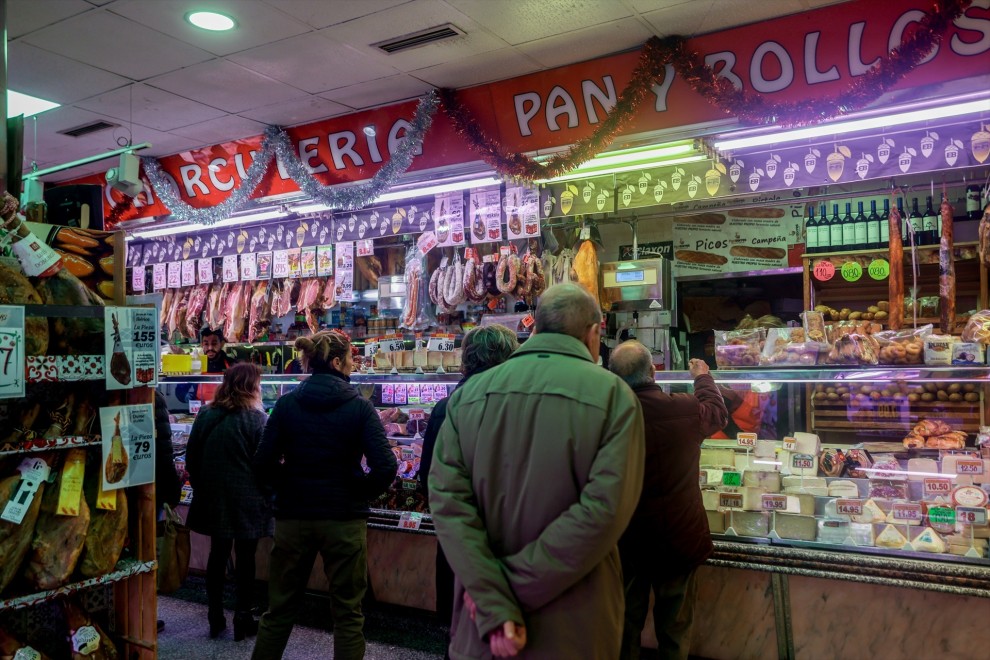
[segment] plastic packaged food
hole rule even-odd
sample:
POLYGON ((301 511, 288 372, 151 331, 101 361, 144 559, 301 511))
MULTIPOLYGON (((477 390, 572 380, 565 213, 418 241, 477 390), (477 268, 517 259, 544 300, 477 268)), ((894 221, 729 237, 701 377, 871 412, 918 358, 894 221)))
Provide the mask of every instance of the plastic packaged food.
POLYGON ((984 358, 984 348, 982 344, 973 342, 955 342, 952 348, 952 365, 982 365, 985 363, 984 358))
POLYGON ((957 340, 952 335, 940 335, 930 334, 925 339, 924 364, 932 366, 946 366, 951 365, 952 357, 953 343, 957 340))
POLYGON ((880 346, 878 356, 879 364, 894 365, 922 364, 924 360, 924 348, 925 340, 932 332, 933 327, 930 323, 914 329, 906 329, 898 331, 884 331, 874 334, 880 346))
POLYGON ((851 334, 840 338, 835 342, 826 357, 826 362, 830 364, 849 365, 876 365, 878 361, 879 343, 870 335, 851 334))
MULTIPOLYGON (((801 328, 773 328, 768 330, 761 362, 766 365, 781 366, 812 366, 817 363, 820 347, 819 343, 811 341, 805 341, 806 331, 801 328)), ((824 337, 824 323, 821 332, 824 337)))
POLYGON ((400 328, 412 330, 422 330, 436 324, 436 320, 430 309, 429 290, 429 283, 426 274, 425 258, 415 245, 407 249, 404 271, 407 295, 400 319, 400 328))
POLYGON ((715 331, 715 354, 718 367, 749 367, 759 365, 761 357, 761 347, 764 337, 764 329, 758 329, 730 331, 715 331))
POLYGON ((962 333, 961 338, 963 342, 976 342, 985 345, 990 345, 990 310, 982 310, 972 315, 969 319, 962 333))
POLYGON ((804 333, 805 338, 809 341, 820 342, 826 341, 825 324, 823 313, 819 311, 804 311, 801 315, 804 333))

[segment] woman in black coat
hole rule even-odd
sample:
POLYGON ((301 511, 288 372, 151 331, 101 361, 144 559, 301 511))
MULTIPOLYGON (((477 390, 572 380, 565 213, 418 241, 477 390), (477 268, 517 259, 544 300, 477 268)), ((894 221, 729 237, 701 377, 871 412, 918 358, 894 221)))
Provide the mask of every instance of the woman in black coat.
POLYGON ((215 638, 227 627, 223 607, 223 590, 226 567, 232 547, 235 551, 236 607, 234 619, 234 638, 238 641, 257 632, 257 623, 251 615, 257 543, 259 538, 271 536, 274 528, 270 503, 255 479, 252 463, 267 420, 261 404, 261 369, 255 365, 241 362, 228 369, 212 403, 201 410, 192 428, 187 447, 187 464, 193 496, 187 523, 193 531, 210 536, 211 545, 207 568, 208 617, 211 637, 215 638))

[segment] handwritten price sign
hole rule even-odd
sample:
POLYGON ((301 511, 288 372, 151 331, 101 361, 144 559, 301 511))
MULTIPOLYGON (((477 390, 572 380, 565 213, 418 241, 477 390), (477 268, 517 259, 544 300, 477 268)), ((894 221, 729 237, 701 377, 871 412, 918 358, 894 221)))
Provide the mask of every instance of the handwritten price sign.
POLYGON ((25 361, 24 338, 24 308, 19 306, 0 306, 0 398, 22 398, 25 394, 25 361))
POLYGON ((730 487, 737 487, 741 485, 742 476, 740 472, 731 471, 723 472, 722 481, 722 485, 730 487))
POLYGON ((858 281, 862 277, 863 271, 862 266, 856 262, 847 262, 842 266, 841 273, 842 277, 847 281, 852 282, 858 281))
POLYGON ((238 257, 235 253, 234 255, 226 255, 223 257, 222 268, 223 283, 233 282, 237 282, 239 273, 238 262, 238 257))
POLYGON ((890 263, 885 259, 876 259, 869 264, 868 273, 871 278, 875 280, 883 280, 889 278, 890 268, 890 263))
POLYGON ((181 288, 181 262, 172 262, 167 264, 167 288, 181 288))
POLYGON ((156 291, 162 290, 166 288, 167 280, 166 264, 163 263, 153 264, 153 290, 156 291))
POLYGON ((132 288, 134 292, 144 292, 146 284, 145 278, 146 274, 146 270, 144 266, 137 266, 132 269, 132 288))
POLYGON ((813 274, 814 278, 820 281, 827 281, 832 279, 835 274, 835 266, 829 261, 823 260, 814 264, 813 269, 813 274))
POLYGON ((199 284, 213 284, 213 262, 212 258, 198 259, 198 278, 199 284))
POLYGON ((366 257, 374 255, 374 243, 373 239, 365 239, 363 240, 359 240, 355 242, 356 257, 366 257))

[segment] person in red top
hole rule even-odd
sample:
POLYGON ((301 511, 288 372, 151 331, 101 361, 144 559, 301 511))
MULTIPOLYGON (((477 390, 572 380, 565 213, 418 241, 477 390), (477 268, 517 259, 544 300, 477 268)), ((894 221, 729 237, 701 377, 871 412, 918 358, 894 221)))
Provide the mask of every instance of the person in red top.
POLYGON ((639 658, 641 633, 647 616, 651 588, 656 598, 653 613, 660 658, 687 658, 690 649, 697 567, 707 559, 713 548, 698 481, 701 441, 727 424, 729 412, 704 360, 691 359, 688 366, 694 379, 694 394, 666 394, 654 381, 655 372, 650 351, 638 341, 627 341, 616 348, 611 355, 609 369, 628 383, 641 403, 645 426, 645 473, 642 494, 630 524, 618 542, 625 586, 625 617, 620 658, 624 660, 639 658))

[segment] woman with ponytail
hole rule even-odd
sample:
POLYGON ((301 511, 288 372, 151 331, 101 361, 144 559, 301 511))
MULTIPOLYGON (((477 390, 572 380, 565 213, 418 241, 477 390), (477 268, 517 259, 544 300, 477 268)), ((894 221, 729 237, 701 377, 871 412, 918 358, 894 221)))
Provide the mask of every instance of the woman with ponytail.
POLYGON ((275 541, 270 560, 269 610, 263 615, 252 659, 259 660, 281 659, 317 554, 321 555, 329 586, 333 624, 334 658, 344 660, 364 658, 365 644, 361 603, 367 589, 367 532, 368 502, 385 492, 396 475, 397 464, 374 406, 348 382, 353 366, 350 340, 337 331, 324 331, 295 341, 304 370, 311 375, 298 388, 279 399, 268 421, 255 461, 255 470, 260 480, 275 489, 275 541), (362 457, 370 471, 362 469, 362 457))

